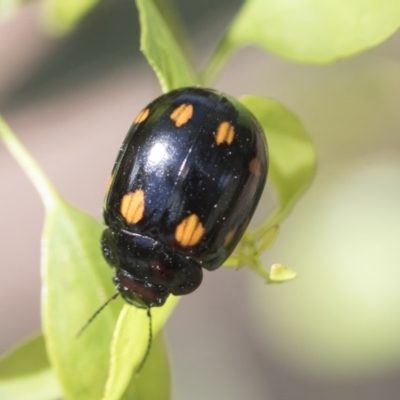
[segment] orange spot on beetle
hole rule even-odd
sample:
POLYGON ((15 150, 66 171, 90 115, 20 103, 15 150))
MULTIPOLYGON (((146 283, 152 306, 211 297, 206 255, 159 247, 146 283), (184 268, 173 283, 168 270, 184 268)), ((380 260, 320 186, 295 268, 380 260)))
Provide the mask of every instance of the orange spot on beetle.
POLYGON ((139 189, 135 191, 124 195, 122 198, 120 206, 120 211, 126 222, 130 224, 135 224, 139 222, 143 218, 145 206, 144 193, 143 189, 139 189))
POLYGON ((137 116, 134 121, 134 123, 138 123, 138 124, 146 120, 148 117, 150 113, 150 111, 147 107, 146 109, 142 110, 137 116))
POLYGON ((192 118, 193 114, 193 106, 190 104, 186 104, 184 103, 179 106, 171 113, 170 117, 174 122, 176 127, 180 127, 185 124, 192 118))
POLYGON ((261 175, 261 165, 258 159, 257 158, 253 158, 250 162, 249 165, 249 169, 251 173, 257 176, 261 175))
POLYGON ((218 126, 215 136, 215 138, 217 145, 219 145, 223 143, 231 144, 233 142, 235 134, 235 130, 233 126, 229 122, 225 121, 218 126))
POLYGON ((196 214, 192 214, 186 218, 176 227, 175 234, 175 239, 180 245, 184 247, 193 246, 199 243, 204 235, 205 230, 199 218, 196 214))

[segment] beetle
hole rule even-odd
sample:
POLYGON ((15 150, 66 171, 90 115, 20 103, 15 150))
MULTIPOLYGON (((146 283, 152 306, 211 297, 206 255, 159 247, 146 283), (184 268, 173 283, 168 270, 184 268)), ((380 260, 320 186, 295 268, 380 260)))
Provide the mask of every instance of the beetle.
POLYGON ((108 182, 103 211, 105 226, 101 239, 101 250, 108 264, 116 270, 113 279, 117 292, 126 302, 140 308, 149 309, 163 305, 170 294, 183 295, 193 292, 201 283, 204 269, 211 271, 220 267, 233 251, 244 233, 256 208, 266 182, 268 167, 268 152, 265 136, 261 127, 251 112, 235 98, 216 90, 197 87, 185 87, 162 95, 153 101, 137 115, 121 147, 108 182))

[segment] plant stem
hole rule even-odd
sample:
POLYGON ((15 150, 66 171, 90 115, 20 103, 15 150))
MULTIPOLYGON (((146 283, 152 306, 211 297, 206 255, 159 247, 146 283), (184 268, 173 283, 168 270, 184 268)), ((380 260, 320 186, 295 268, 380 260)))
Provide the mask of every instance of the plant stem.
POLYGON ((48 209, 52 207, 59 196, 57 191, 49 180, 44 172, 36 161, 8 125, 0 114, 0 140, 2 140, 8 150, 26 174, 38 192, 43 202, 46 209, 48 209))
POLYGON ((211 57, 204 70, 199 73, 199 80, 202 85, 207 86, 212 86, 213 83, 222 69, 228 58, 232 50, 232 47, 226 34, 219 43, 215 49, 211 57))

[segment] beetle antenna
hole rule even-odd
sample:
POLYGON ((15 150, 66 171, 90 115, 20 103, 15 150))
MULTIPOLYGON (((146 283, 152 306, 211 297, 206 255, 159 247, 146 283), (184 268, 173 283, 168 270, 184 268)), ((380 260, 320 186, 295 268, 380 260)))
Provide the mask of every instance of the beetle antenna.
POLYGON ((109 299, 107 299, 105 303, 94 312, 94 313, 87 321, 78 332, 76 335, 76 338, 78 338, 86 329, 98 315, 111 301, 117 298, 120 293, 117 291, 116 293, 112 295, 109 299))
POLYGON ((147 314, 149 322, 149 335, 147 347, 145 354, 139 366, 136 371, 136 376, 138 376, 140 374, 143 367, 149 355, 152 344, 153 335, 152 332, 152 324, 151 307, 147 308, 147 314))

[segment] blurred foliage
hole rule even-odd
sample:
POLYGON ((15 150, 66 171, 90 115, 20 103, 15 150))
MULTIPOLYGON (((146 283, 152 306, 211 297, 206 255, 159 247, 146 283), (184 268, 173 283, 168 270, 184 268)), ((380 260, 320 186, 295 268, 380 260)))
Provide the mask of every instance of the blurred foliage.
POLYGON ((333 380, 377 376, 389 371, 398 370, 400 359, 400 293, 398 289, 400 278, 398 242, 400 231, 400 215, 398 208, 400 197, 399 173, 400 164, 398 154, 387 152, 365 154, 334 169, 328 165, 321 172, 299 213, 295 213, 285 226, 285 236, 278 239, 269 257, 285 253, 285 262, 296 264, 301 272, 301 278, 277 291, 266 291, 264 286, 254 278, 249 293, 255 318, 253 322, 256 327, 252 331, 267 354, 272 348, 280 361, 301 374, 306 374, 314 379, 329 377, 333 380))

